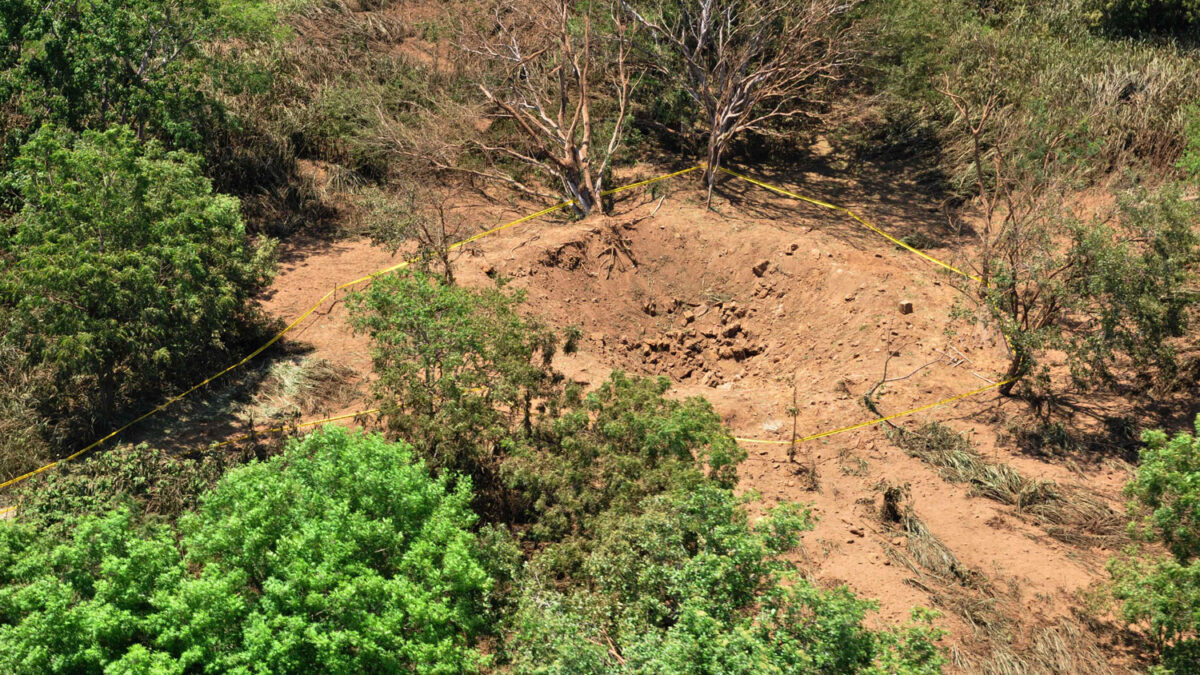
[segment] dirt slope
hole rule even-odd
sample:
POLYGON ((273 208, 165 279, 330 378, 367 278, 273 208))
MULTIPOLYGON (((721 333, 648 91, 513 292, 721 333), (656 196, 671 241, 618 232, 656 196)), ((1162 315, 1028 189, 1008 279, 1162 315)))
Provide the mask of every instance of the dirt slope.
MULTIPOLYGON (((619 203, 616 215, 573 222, 544 218, 481 240, 456 262, 462 284, 490 284, 489 275, 501 274, 528 293, 527 309, 560 327, 577 324, 585 335, 578 353, 560 356, 555 366, 577 381, 596 385, 613 369, 670 377, 677 396, 704 396, 740 437, 775 441, 790 439, 793 394, 800 436, 875 418, 861 397, 885 376, 893 378, 876 397, 881 412, 899 412, 983 386, 1004 369, 1003 345, 992 332, 948 319, 962 293, 946 273, 839 215, 729 181, 711 211, 702 208, 692 182, 671 184, 661 202, 643 191, 619 203)), ((879 425, 802 444, 791 462, 785 445, 748 443, 740 490, 761 493, 760 509, 782 500, 811 502, 820 522, 805 538, 804 566, 823 585, 847 584, 859 594, 879 599, 881 619, 903 621, 913 605, 939 606, 952 643, 967 652, 1030 648, 1040 631, 1079 627, 1072 616, 1082 591, 1102 576, 1105 550, 1064 544, 1015 507, 972 494, 968 486, 942 479, 936 468, 898 449, 879 425), (968 582, 941 585, 920 568, 906 564, 907 532, 879 518, 886 485, 908 486, 910 507, 932 535, 956 556, 968 582)), ((968 433, 988 461, 1010 464, 1029 478, 1087 485, 1114 505, 1122 473, 1096 466, 1084 477, 1060 465, 1026 457, 996 441, 1028 411, 991 392, 897 421, 908 428, 936 418, 968 433)), ((312 242, 290 245, 273 289, 263 300, 266 311, 289 320, 338 283, 397 262, 395 257, 362 241, 312 242)), ((826 199, 837 199, 899 235, 934 228, 930 213, 892 195, 913 186, 855 188, 818 174, 807 174, 800 187, 826 199)), ((367 341, 347 330, 345 306, 339 302, 315 315, 287 338, 367 377, 371 369, 367 341)), ((494 210, 478 214, 480 228, 505 218, 494 210)), ((952 257, 951 248, 933 249, 933 255, 952 257)), ((1088 633, 1083 650, 1099 639, 1088 633)))

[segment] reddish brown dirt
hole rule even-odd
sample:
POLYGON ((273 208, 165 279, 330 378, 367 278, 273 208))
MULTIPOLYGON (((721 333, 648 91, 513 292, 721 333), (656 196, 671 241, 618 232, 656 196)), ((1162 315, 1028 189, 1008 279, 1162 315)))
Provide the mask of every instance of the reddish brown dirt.
MULTIPOLYGON (((675 180, 661 205, 644 193, 632 194, 618 205, 618 215, 572 222, 546 217, 483 239, 456 263, 459 281, 469 285, 491 283, 487 275, 500 273, 529 294, 527 308, 557 326, 580 325, 584 336, 577 354, 559 356, 555 366, 577 381, 596 385, 613 369, 670 377, 675 395, 706 397, 739 437, 780 441, 790 438, 793 382, 798 400, 798 427, 800 436, 872 419, 861 398, 883 375, 912 377, 887 384, 877 399, 884 413, 903 411, 983 386, 1004 369, 1003 345, 994 334, 947 318, 962 293, 946 273, 841 216, 729 181, 710 212, 702 208, 693 177, 675 180), (900 313, 901 302, 912 302, 913 313, 900 313)), ((880 601, 879 620, 902 621, 914 605, 934 605, 930 592, 908 582, 914 572, 890 560, 886 550, 904 541, 878 517, 883 483, 908 485, 916 514, 965 566, 988 578, 997 610, 1012 614, 1015 650, 1022 632, 1070 614, 1080 592, 1102 577, 1105 552, 1061 544, 1009 506, 969 494, 968 487, 944 481, 935 469, 895 447, 877 425, 799 445, 798 459, 817 466, 816 490, 788 459, 786 445, 748 444, 740 489, 761 493, 760 509, 781 500, 809 502, 820 520, 805 538, 804 565, 822 585, 848 584, 855 592, 880 601)), ((1061 465, 1030 458, 996 441, 1007 424, 1029 414, 1025 407, 991 392, 897 421, 911 428, 926 420, 940 420, 968 433, 989 460, 1008 463, 1030 477, 1073 483, 1082 481, 1114 500, 1125 475, 1109 466, 1084 469, 1083 477, 1061 465)), ((286 248, 280 273, 262 306, 272 314, 289 321, 337 284, 399 261, 364 241, 294 243, 286 248)), ((368 341, 349 332, 340 300, 319 310, 286 339, 311 346, 316 354, 369 376, 368 341)), ((907 235, 932 216, 902 200, 879 197, 886 189, 852 191, 840 182, 809 174, 802 189, 825 199, 837 199, 886 228, 907 235)), ((938 623, 952 632, 951 643, 969 646, 981 638, 958 613, 947 609, 938 623)), ((503 220, 507 213, 480 213, 478 227, 503 220)), ((934 255, 954 257, 949 249, 931 249, 934 255)))

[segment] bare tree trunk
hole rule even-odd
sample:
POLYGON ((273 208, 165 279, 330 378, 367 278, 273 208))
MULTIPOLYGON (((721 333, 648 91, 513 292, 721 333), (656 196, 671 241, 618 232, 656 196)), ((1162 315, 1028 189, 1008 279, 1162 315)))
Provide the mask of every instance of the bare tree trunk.
POLYGON ((704 177, 706 188, 706 199, 705 204, 706 208, 711 208, 711 201, 718 172, 720 167, 721 151, 721 147, 718 133, 712 133, 709 137, 706 155, 706 161, 704 177))
MULTIPOLYGON (((642 11, 625 1, 627 12, 656 35, 648 56, 655 69, 687 94, 703 114, 706 149, 706 203, 710 203, 720 162, 731 140, 748 131, 775 133, 777 123, 819 114, 812 94, 834 80, 857 58, 856 34, 847 17, 860 0, 659 0, 657 4, 642 11)), ((651 3, 637 3, 640 8, 651 3)))
POLYGON ((479 44, 466 50, 501 65, 505 85, 494 89, 485 83, 478 84, 486 99, 517 124, 518 133, 511 143, 486 149, 533 166, 555 177, 581 217, 590 215, 599 201, 611 163, 618 149, 629 108, 629 96, 635 85, 628 62, 632 42, 625 11, 617 0, 608 7, 613 32, 594 41, 588 7, 581 8, 566 0, 544 3, 539 11, 505 9, 495 11, 494 32, 479 38, 479 44), (599 95, 616 102, 612 131, 607 140, 597 138, 592 105, 599 95), (612 89, 601 94, 593 93, 593 86, 607 83, 612 89), (572 27, 573 20, 583 19, 582 35, 572 27), (529 24, 514 23, 513 16, 523 17, 529 24))

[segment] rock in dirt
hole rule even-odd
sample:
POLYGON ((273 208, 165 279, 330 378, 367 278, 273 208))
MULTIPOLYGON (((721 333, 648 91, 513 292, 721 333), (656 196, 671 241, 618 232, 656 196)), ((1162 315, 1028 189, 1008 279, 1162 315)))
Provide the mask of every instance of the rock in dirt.
POLYGON ((899 302, 899 312, 903 315, 911 314, 914 310, 914 306, 913 302, 909 300, 899 302))
POLYGON ((754 275, 758 277, 762 277, 768 268, 770 263, 769 260, 762 260, 751 269, 754 275))

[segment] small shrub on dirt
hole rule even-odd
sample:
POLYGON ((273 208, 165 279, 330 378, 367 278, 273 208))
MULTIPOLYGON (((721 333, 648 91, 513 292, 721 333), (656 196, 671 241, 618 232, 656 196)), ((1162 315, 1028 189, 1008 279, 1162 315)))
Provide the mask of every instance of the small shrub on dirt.
POLYGON ((563 349, 564 353, 571 354, 577 352, 579 341, 582 337, 583 333, 581 328, 577 325, 571 324, 564 329, 564 342, 563 349))
POLYGON ((1130 533, 1138 542, 1163 546, 1170 555, 1156 555, 1152 550, 1135 545, 1110 561, 1109 570, 1114 582, 1113 594, 1122 604, 1123 617, 1132 625, 1148 627, 1149 636, 1161 652, 1164 664, 1181 672, 1192 672, 1200 652, 1197 636, 1200 629, 1200 486, 1196 483, 1200 472, 1200 421, 1198 417, 1194 433, 1180 433, 1171 438, 1161 431, 1148 431, 1143 436, 1144 446, 1136 475, 1125 487, 1129 497, 1130 533))

